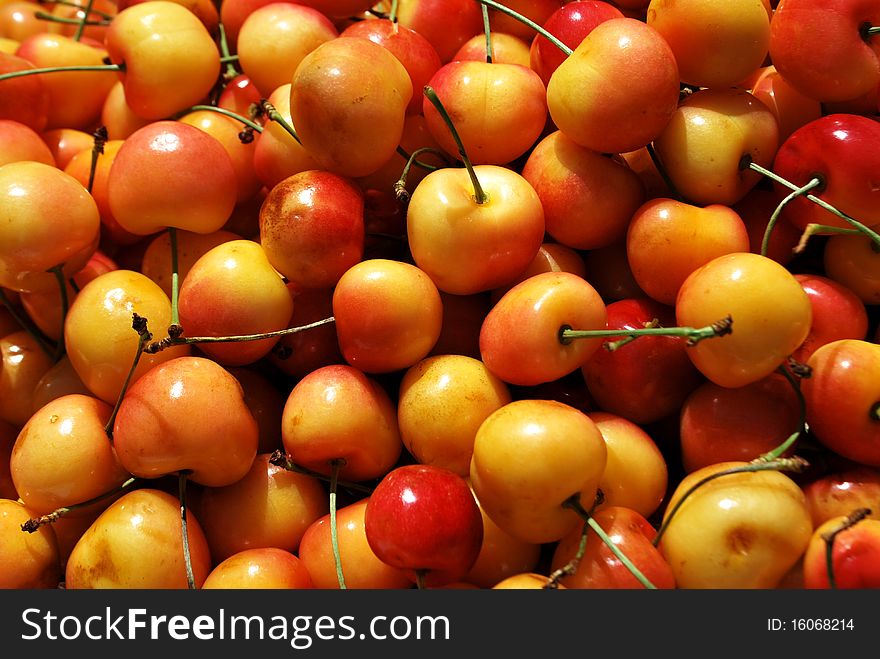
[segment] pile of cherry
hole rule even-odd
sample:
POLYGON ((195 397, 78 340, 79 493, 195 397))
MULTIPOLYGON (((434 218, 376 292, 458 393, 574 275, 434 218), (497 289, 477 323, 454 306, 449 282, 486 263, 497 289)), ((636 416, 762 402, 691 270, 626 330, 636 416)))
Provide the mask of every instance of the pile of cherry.
POLYGON ((0 34, 0 588, 863 588, 880 586, 880 15, 878 0, 616 0, 300 0, 1 0, 0 34))

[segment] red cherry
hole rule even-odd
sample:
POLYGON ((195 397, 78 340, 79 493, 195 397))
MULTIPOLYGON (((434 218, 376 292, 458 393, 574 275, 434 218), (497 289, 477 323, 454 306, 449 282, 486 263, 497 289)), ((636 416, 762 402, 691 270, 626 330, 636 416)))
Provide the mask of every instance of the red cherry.
POLYGON ((421 574, 424 586, 435 587, 461 580, 477 559, 483 540, 483 522, 479 507, 466 480, 448 469, 426 465, 406 465, 390 471, 376 487, 368 502, 365 514, 365 532, 370 547, 380 560, 395 567, 411 571, 417 580, 421 574))

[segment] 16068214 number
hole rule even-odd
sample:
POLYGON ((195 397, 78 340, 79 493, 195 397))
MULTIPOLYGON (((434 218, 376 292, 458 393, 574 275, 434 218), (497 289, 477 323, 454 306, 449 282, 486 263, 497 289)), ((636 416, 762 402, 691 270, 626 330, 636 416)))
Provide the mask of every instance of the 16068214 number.
POLYGON ((854 620, 851 618, 792 618, 789 622, 790 629, 793 631, 850 631, 854 630, 854 620))

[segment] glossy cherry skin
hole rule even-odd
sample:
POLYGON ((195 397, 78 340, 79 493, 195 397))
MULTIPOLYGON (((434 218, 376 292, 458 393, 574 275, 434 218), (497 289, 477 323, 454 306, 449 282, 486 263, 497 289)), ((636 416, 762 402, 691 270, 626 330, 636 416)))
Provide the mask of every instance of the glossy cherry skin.
MULTIPOLYGON (((864 519, 834 535, 831 558, 835 589, 875 589, 880 587, 880 521, 873 519, 864 519)), ((840 528, 846 520, 847 516, 840 516, 828 520, 815 529, 805 553, 803 566, 805 587, 809 589, 831 588, 831 583, 827 560, 827 541, 823 536, 840 528)))
POLYGON ((308 170, 290 176, 273 186, 262 203, 259 214, 260 241, 270 262, 289 281, 303 288, 325 288, 334 286, 345 271, 357 264, 364 255, 364 193, 350 178, 322 170, 308 170))
POLYGON ((237 200, 237 180, 231 158, 218 140, 194 126, 175 121, 164 120, 150 123, 128 137, 119 150, 108 174, 108 199, 110 208, 118 223, 129 232, 140 235, 149 235, 169 226, 199 233, 209 233, 220 230, 231 214, 237 200), (211 168, 202 167, 205 162, 211 162, 211 168))
POLYGON ((72 276, 85 265, 97 247, 100 236, 100 217, 96 203, 85 188, 73 177, 51 165, 32 161, 19 161, 0 166, 0 200, 3 206, 3 221, 0 227, 0 285, 18 291, 44 291, 57 288, 57 279, 48 269, 62 265, 64 276, 72 276))
POLYGON ((488 198, 483 204, 476 201, 474 186, 465 168, 445 168, 431 172, 417 186, 407 206, 407 232, 410 250, 415 263, 431 277, 440 291, 460 295, 472 294, 492 289, 509 283, 525 269, 536 255, 543 241, 545 229, 544 211, 539 198, 533 187, 519 174, 508 168, 495 165, 475 165, 474 172, 488 198))
POLYGON ((780 73, 794 86, 804 94, 821 101, 844 101, 853 99, 876 87, 880 79, 880 40, 862 33, 866 25, 880 24, 880 8, 871 0, 786 0, 778 3, 771 22, 769 54, 780 73))
MULTIPOLYGON (((611 506, 595 512, 594 519, 615 545, 639 570, 649 582, 659 589, 675 589, 675 580, 671 567, 658 548, 651 543, 657 533, 644 516, 632 509, 621 506, 611 506)), ((595 589, 626 588, 635 589, 644 587, 596 533, 592 528, 587 534, 586 551, 574 574, 562 579, 561 583, 568 588, 595 589)), ((551 568, 555 571, 565 566, 576 554, 582 533, 581 528, 575 528, 557 544, 553 554, 551 568)))
POLYGON ((864 340, 843 339, 826 344, 815 351, 807 362, 812 374, 801 382, 807 408, 807 423, 818 440, 839 455, 869 466, 880 466, 880 379, 876 378, 880 364, 880 345, 864 340))
POLYGON ((108 29, 105 39, 109 55, 113 63, 124 65, 125 69, 121 74, 128 104, 138 116, 151 120, 161 120, 198 103, 205 98, 217 80, 221 67, 219 49, 202 21, 189 9, 173 2, 142 2, 129 7, 117 13, 108 29))
POLYGON ((444 468, 422 465, 405 465, 392 471, 381 480, 368 500, 364 520, 364 529, 371 548, 382 561, 400 569, 422 572, 425 586, 438 586, 457 581, 472 567, 479 553, 483 538, 482 516, 473 494, 464 478, 444 468))
MULTIPOLYGON (((443 65, 428 82, 451 117, 469 158, 474 165, 504 165, 520 157, 532 147, 545 128, 547 117, 545 86, 538 75, 529 68, 515 64, 468 60, 458 60, 443 65)), ((432 136, 451 157, 460 158, 459 148, 449 128, 429 98, 425 96, 423 100, 423 113, 432 136)))
MULTIPOLYGON (((876 184, 876 173, 880 167, 880 155, 874 147, 880 138, 880 123, 860 115, 836 113, 824 116, 808 123, 795 131, 780 145, 773 162, 772 170, 798 187, 805 185, 817 176, 823 182, 812 193, 839 210, 869 226, 880 223, 880 188, 876 184)), ((810 223, 849 228, 849 223, 803 197, 797 197, 785 207, 781 216, 802 230, 810 223)), ((778 190, 787 193, 791 190, 778 186, 778 190)))
POLYGON ((733 388, 723 387, 711 382, 705 382, 694 390, 682 405, 679 421, 682 465, 687 473, 716 463, 734 460, 747 461, 757 459, 780 445, 800 427, 800 408, 797 397, 790 383, 777 373, 756 382, 733 388))
POLYGON ((633 18, 614 18, 603 22, 595 27, 553 73, 547 85, 547 103, 551 119, 560 130, 577 143, 599 152, 618 153, 644 147, 661 133, 678 106, 680 84, 678 68, 671 48, 657 31, 643 22, 633 18), (626 79, 631 84, 621 85, 617 81, 626 79))
POLYGON ((795 275, 809 297, 813 311, 810 331, 807 337, 791 357, 801 362, 806 362, 814 351, 822 345, 838 339, 866 339, 869 324, 866 305, 854 292, 845 286, 825 276, 814 274, 801 273, 795 275))
POLYGON ((702 374, 721 386, 741 386, 765 377, 779 367, 807 336, 811 321, 811 307, 806 294, 792 274, 780 264, 767 257, 747 252, 740 252, 717 257, 689 275, 679 291, 675 306, 677 325, 688 327, 705 327, 730 316, 734 330, 728 335, 711 337, 689 348, 688 354, 702 374))
POLYGON ((421 91, 435 73, 442 65, 439 54, 430 41, 420 33, 403 25, 399 21, 393 22, 389 19, 377 19, 352 23, 341 32, 339 36, 364 38, 383 46, 399 59, 409 74, 414 93, 407 107, 407 114, 421 114, 423 105, 423 95, 421 91))
POLYGON ((184 471, 189 471, 188 479, 206 486, 218 487, 232 484, 247 475, 256 456, 259 430, 256 421, 246 404, 241 386, 235 377, 214 361, 203 357, 177 357, 150 370, 127 390, 119 407, 113 429, 114 444, 121 464, 134 475, 144 478, 155 478, 184 471))
POLYGON ((593 338, 585 338, 563 341, 560 332, 565 328, 580 330, 605 330, 607 319, 605 306, 599 294, 586 279, 567 272, 546 272, 531 276, 510 289, 487 314, 480 331, 480 350, 482 359, 491 372, 507 383, 526 386, 550 382, 575 371, 599 348, 601 340, 593 338))
MULTIPOLYGON (((650 423, 677 412, 690 392, 704 380, 688 357, 684 338, 668 336, 644 336, 620 345, 615 350, 598 349, 584 364, 581 369, 590 394, 601 409, 624 417, 640 424, 650 423)), ((608 329, 641 329, 657 320, 660 326, 673 327, 675 323, 674 308, 645 297, 616 300, 606 306, 608 329)), ((607 339, 607 343, 623 339, 624 335, 607 339)))
MULTIPOLYGON (((596 25, 612 18, 623 18, 623 14, 615 5, 601 1, 589 0, 568 1, 555 10, 543 23, 542 27, 570 48, 576 48, 596 25)), ((546 86, 552 74, 567 56, 545 37, 536 33, 532 39, 530 49, 531 67, 539 74, 546 86)))

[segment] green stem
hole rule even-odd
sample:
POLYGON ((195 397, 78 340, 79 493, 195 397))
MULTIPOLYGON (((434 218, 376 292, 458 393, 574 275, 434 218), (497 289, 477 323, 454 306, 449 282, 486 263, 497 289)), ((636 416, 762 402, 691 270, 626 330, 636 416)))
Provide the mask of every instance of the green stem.
POLYGON ((861 26, 860 33, 863 39, 868 40, 873 36, 880 33, 880 26, 873 26, 868 22, 866 22, 861 26))
POLYGON ((826 544, 826 568, 829 580, 829 585, 832 590, 837 588, 833 565, 833 546, 837 535, 842 532, 852 527, 870 515, 872 511, 870 508, 859 508, 854 511, 835 528, 822 534, 822 538, 826 544))
POLYGON ((579 499, 579 495, 575 494, 562 505, 574 510, 584 519, 586 523, 599 537, 609 549, 641 584, 647 589, 656 589, 656 587, 632 562, 619 548, 595 520, 593 516, 582 506, 579 499))
POLYGON ((235 78, 239 73, 233 62, 238 61, 238 56, 233 61, 228 45, 228 41, 225 29, 222 21, 218 23, 219 39, 221 62, 226 64, 225 78, 228 80, 235 78))
MULTIPOLYGON (((612 352, 637 339, 639 337, 630 335, 618 340, 611 342, 604 342, 602 345, 605 350, 609 352, 612 352)), ((655 318, 650 321, 643 324, 644 328, 659 328, 661 327, 659 319, 655 318)))
POLYGON ((81 40, 84 30, 86 26, 88 16, 91 12, 93 4, 93 0, 87 0, 86 5, 84 9, 83 17, 80 21, 80 23, 74 35, 73 36, 73 40, 77 42, 81 40))
POLYGON ((168 330, 169 336, 180 336, 179 309, 179 268, 177 230, 175 227, 169 227, 168 232, 170 241, 171 261, 171 315, 170 326, 168 330))
POLYGON ((181 521, 182 541, 187 584, 189 590, 195 590, 196 588, 193 571, 189 539, 188 534, 186 494, 187 477, 188 471, 180 471, 178 475, 178 492, 180 507, 181 521))
POLYGON ((880 421, 880 401, 876 401, 872 406, 869 412, 869 418, 873 421, 880 421))
POLYGON ((51 524, 70 513, 81 509, 86 508, 106 499, 129 490, 141 480, 135 477, 131 477, 120 485, 109 491, 101 494, 86 501, 59 508, 50 513, 29 519, 21 527, 22 531, 33 533, 45 524, 51 524))
POLYGON ((339 548, 336 512, 337 484, 339 469, 345 465, 345 459, 332 459, 331 464, 330 489, 329 497, 330 517, 331 543, 336 569, 337 578, 340 589, 346 589, 339 548))
MULTIPOLYGON (((575 554, 568 563, 555 571, 550 575, 547 582, 543 587, 545 589, 554 589, 558 588, 559 582, 564 578, 575 574, 580 563, 585 553, 589 527, 588 523, 584 523, 581 533, 578 548, 575 554)), ((590 515, 600 505, 605 501, 605 497, 604 492, 600 489, 597 493, 590 515)))
POLYGON ((70 302, 68 296, 66 279, 63 272, 63 264, 52 267, 49 271, 54 274, 59 287, 61 310, 61 319, 59 337, 57 341, 53 357, 54 364, 60 361, 65 352, 64 330, 66 317, 69 309, 70 302))
POLYGON ((19 312, 19 310, 8 297, 2 287, 0 287, 0 301, 17 323, 32 336, 47 357, 54 360, 55 350, 43 333, 36 327, 27 315, 19 312))
POLYGON ((520 13, 494 0, 476 0, 481 4, 492 8, 511 17, 536 31, 539 34, 547 39, 568 57, 574 51, 543 27, 520 13))
POLYGON ((486 63, 492 63, 494 54, 493 53, 493 46, 491 36, 491 31, 488 8, 485 4, 481 4, 481 7, 485 39, 486 63))
POLYGON ((138 334, 138 343, 132 365, 124 381, 113 410, 104 427, 105 433, 112 442, 114 424, 123 398, 130 383, 132 377, 147 343, 153 337, 147 327, 147 319, 135 313, 133 313, 132 327, 138 334))
POLYGON ((643 336, 675 336, 687 338, 687 345, 692 346, 701 341, 708 338, 723 336, 732 333, 732 327, 733 319, 729 316, 709 326, 700 328, 686 327, 647 327, 639 329, 576 330, 566 326, 560 327, 559 339, 562 344, 567 344, 576 339, 616 337, 623 335, 634 337, 643 336))
POLYGON ((700 480, 689 488, 678 500, 675 505, 667 514, 657 534, 652 542, 654 546, 658 546, 671 521, 686 500, 698 489, 707 483, 726 475, 742 473, 774 470, 783 471, 803 472, 809 464, 802 458, 796 456, 789 458, 780 458, 772 460, 766 460, 762 457, 752 461, 747 464, 729 468, 709 475, 700 480))
POLYGON ((413 163, 430 171, 434 171, 440 168, 429 165, 418 160, 418 156, 424 153, 433 153, 443 158, 447 158, 447 155, 442 151, 433 147, 422 147, 416 150, 411 154, 407 154, 403 147, 398 147, 398 153, 405 157, 407 161, 400 177, 394 185, 394 190, 396 198, 404 203, 409 200, 409 194, 406 189, 406 180, 413 163))
POLYGON ((169 336, 162 340, 149 345, 143 350, 148 354, 154 354, 171 346, 204 343, 243 342, 278 337, 297 333, 324 325, 335 321, 335 317, 331 316, 327 318, 305 325, 274 331, 256 334, 215 337, 208 336, 198 337, 169 336))
POLYGON ((785 197, 774 210, 771 216, 763 235, 760 254, 763 256, 767 256, 771 234, 784 208, 794 199, 805 194, 821 184, 821 179, 815 176, 812 180, 802 187, 798 188, 785 197))
MULTIPOLYGON (((822 208, 847 222, 864 234, 868 235, 879 247, 880 245, 880 235, 869 227, 819 198, 811 194, 806 194, 805 198, 818 205, 822 208)), ((744 166, 769 178, 783 186, 795 191, 800 189, 796 185, 764 167, 753 162, 749 157, 744 157, 744 166)))
POLYGON ((399 0, 392 0, 391 7, 388 15, 388 19, 393 23, 397 23, 398 19, 397 19, 399 0))
POLYGON ((483 204, 488 202, 489 198, 480 184, 470 160, 468 157, 459 134, 445 108, 432 87, 426 85, 423 90, 425 95, 436 109, 449 129, 455 141, 464 164, 471 179, 474 190, 474 198, 477 204, 483 204))
POLYGON ((263 126, 254 122, 248 118, 227 109, 221 107, 210 105, 197 105, 191 107, 176 116, 183 116, 191 112, 200 111, 208 111, 218 113, 233 119, 258 132, 263 132, 263 126))
POLYGON ((787 380, 794 390, 799 402, 800 415, 798 429, 790 435, 787 439, 774 449, 760 457, 769 461, 778 459, 790 449, 806 429, 806 401, 798 381, 787 367, 781 366, 778 370, 787 380))
POLYGON ((794 253, 800 253, 804 251, 809 240, 813 235, 820 234, 864 235, 863 232, 855 228, 849 229, 836 226, 826 225, 815 223, 809 223, 801 235, 798 243, 794 249, 794 253))
POLYGON ((263 99, 260 104, 262 110, 268 119, 277 123, 287 132, 290 134, 297 143, 302 144, 300 139, 294 129, 269 101, 263 99))
POLYGON ((25 69, 8 72, 0 75, 0 82, 6 80, 25 76, 60 72, 103 71, 112 71, 119 72, 124 71, 124 66, 115 64, 107 64, 105 65, 79 65, 25 69))

